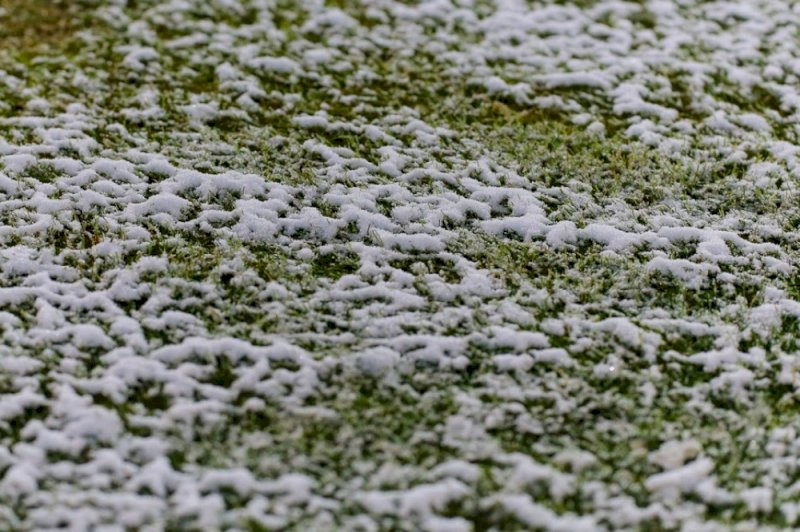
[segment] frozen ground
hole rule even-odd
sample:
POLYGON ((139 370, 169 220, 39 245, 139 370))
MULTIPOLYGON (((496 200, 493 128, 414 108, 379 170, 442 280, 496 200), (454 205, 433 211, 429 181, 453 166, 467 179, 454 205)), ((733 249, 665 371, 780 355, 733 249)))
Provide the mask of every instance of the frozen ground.
POLYGON ((761 530, 800 525, 800 396, 798 389, 800 314, 800 147, 800 8, 791 0, 718 1, 294 0, 0 0, 0 528, 20 530, 519 530, 761 530))

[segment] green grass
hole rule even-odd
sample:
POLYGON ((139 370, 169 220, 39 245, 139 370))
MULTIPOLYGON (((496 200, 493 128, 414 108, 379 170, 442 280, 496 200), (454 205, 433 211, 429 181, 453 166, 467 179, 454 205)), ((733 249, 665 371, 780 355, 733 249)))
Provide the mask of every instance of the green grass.
MULTIPOLYGON (((531 97, 558 97, 556 105, 534 104, 488 90, 422 45, 406 56, 376 42, 364 47, 356 73, 326 66, 291 77, 243 68, 263 94, 246 113, 235 103, 242 91, 219 80, 213 62, 193 48, 172 48, 166 42, 193 34, 205 20, 234 33, 233 46, 245 44, 244 29, 269 19, 286 39, 260 38, 258 54, 300 58, 295 44, 345 47, 324 30, 303 31, 310 14, 304 4, 278 1, 260 13, 253 2, 239 12, 199 1, 177 23, 153 0, 119 5, 133 19, 147 19, 155 36, 159 68, 140 73, 124 66, 126 33, 86 4, 9 1, 0 24, 0 69, 18 78, 18 85, 0 85, 0 137, 24 146, 41 143, 40 131, 21 122, 29 96, 47 98, 53 118, 77 101, 90 108, 83 132, 98 144, 87 157, 74 146, 43 155, 18 178, 56 189, 51 200, 72 197, 51 157, 131 159, 130 149, 159 153, 179 168, 217 174, 232 170, 257 174, 283 198, 291 215, 311 207, 334 223, 343 213, 342 193, 395 184, 416 199, 429 195, 471 197, 463 177, 483 179, 467 169, 477 161, 515 172, 537 198, 550 222, 611 223, 635 234, 654 229, 656 216, 675 215, 678 224, 727 229, 754 244, 773 243, 781 250, 747 253, 731 245, 733 258, 693 287, 673 276, 645 270, 656 248, 643 244, 614 254, 587 238, 557 250, 539 238, 487 234, 477 214, 418 223, 417 230, 447 236, 446 253, 387 251, 374 228, 343 224, 331 239, 286 229, 257 242, 233 237, 230 221, 191 225, 198 215, 210 209, 231 213, 245 193, 184 194, 192 203, 178 224, 139 220, 149 238, 129 239, 113 208, 59 211, 48 230, 9 231, 2 244, 41 250, 75 290, 102 291, 134 271, 140 294, 116 301, 107 315, 66 308, 72 321, 97 323, 108 331, 118 313, 140 321, 147 350, 181 342, 189 335, 242 338, 262 346, 283 339, 302 349, 309 360, 271 359, 262 379, 268 391, 241 390, 209 422, 187 421, 163 430, 151 421, 168 415, 180 395, 168 384, 145 376, 122 391, 123 401, 81 385, 103 373, 106 363, 100 350, 72 354, 63 341, 18 343, 13 347, 41 362, 38 390, 52 396, 58 382, 69 380, 94 404, 118 415, 129 437, 160 438, 173 469, 192 476, 209 469, 245 467, 260 479, 274 479, 290 470, 314 478, 316 494, 341 503, 331 517, 334 528, 348 528, 364 509, 352 495, 365 490, 404 490, 429 481, 432 468, 457 456, 479 467, 472 494, 441 509, 442 516, 463 517, 475 530, 522 529, 522 523, 491 498, 508 487, 513 468, 499 457, 517 452, 574 479, 560 498, 543 479, 515 489, 560 515, 599 513, 596 485, 643 508, 657 499, 645 487, 646 478, 660 471, 647 457, 667 440, 694 438, 714 461, 718 486, 733 491, 769 482, 769 430, 793 425, 800 407, 794 385, 779 383, 780 357, 797 351, 798 319, 783 314, 776 325, 754 325, 750 311, 769 300, 767 287, 784 289, 790 299, 800 296, 800 276, 769 271, 762 262, 770 255, 796 263, 797 193, 789 179, 756 188, 749 173, 755 163, 775 161, 766 138, 754 137, 735 145, 745 156, 736 160, 701 142, 709 112, 696 97, 701 92, 727 110, 765 115, 778 139, 796 141, 796 132, 775 88, 765 82, 746 92, 719 70, 697 83, 683 70, 664 65, 655 76, 669 88, 651 97, 696 125, 698 133, 673 154, 651 148, 626 136, 634 117, 613 113, 613 98, 599 90, 531 86, 531 97), (413 183, 377 170, 335 169, 309 152, 306 142, 317 142, 377 165, 384 159, 365 125, 388 126, 391 117, 422 117, 427 125, 451 130, 430 147, 400 129, 392 133, 421 173, 413 183), (521 353, 513 346, 495 345, 492 330, 498 325, 545 334, 550 346, 567 350, 571 365, 537 360, 525 371, 498 371, 495 356, 521 353), (754 380, 741 395, 721 383, 728 369, 706 370, 688 357, 729 345, 745 353, 763 348, 766 363, 737 363, 753 372, 754 380), (370 377, 358 369, 357 354, 376 345, 396 347, 402 361, 384 376, 370 377), (427 336, 464 343, 437 363, 413 358, 427 336), (195 98, 218 103, 223 113, 203 125, 191 121, 182 108, 195 98), (568 447, 590 452, 597 461, 580 472, 556 461, 557 452, 568 447), (629 342, 599 326, 608 318, 626 318, 647 340, 629 342), (293 118, 321 112, 349 129, 299 128, 293 118), (368 292, 383 284, 423 302, 395 312, 392 297, 368 292), (163 327, 153 316, 178 310, 198 320, 190 326, 163 327), (591 113, 606 129, 602 135, 575 123, 571 103, 591 113), (653 322, 655 317, 709 325, 705 333, 693 333, 653 322), (131 115, 149 90, 162 113, 147 118, 131 115), (135 264, 147 256, 165 259, 167 271, 135 273, 135 264), (465 418, 481 429, 458 442, 451 425, 465 418), (476 296, 469 291, 486 276, 494 295, 476 296), (349 282, 366 293, 346 300, 337 290, 349 282), (597 369, 612 360, 620 367, 612 376, 597 369), (87 78, 91 90, 73 84, 77 71, 87 78), (310 371, 316 380, 308 391, 299 392, 310 371), (381 466, 402 471, 403 475, 378 475, 381 466), (460 176, 453 181, 438 178, 434 170, 460 176), (117 244, 114 253, 104 253, 99 244, 117 244), (646 385, 652 385, 653 402, 645 400, 646 385)), ((234 364, 226 353, 214 353, 168 369, 187 372, 197 385, 193 401, 229 391, 254 369, 249 361, 234 364)), ((743 503, 711 504, 685 493, 679 501, 706 506, 698 515, 726 526, 751 518, 763 525, 789 526, 778 511, 752 517, 743 503)), ((50 407, 31 407, 0 422, 0 444, 9 449, 25 440, 24 429, 34 421, 53 423, 50 407)), ((1 330, 13 343, 37 327, 37 292, 2 307, 20 323, 1 330)), ((366 35, 383 22, 362 1, 328 1, 358 21, 347 38, 366 35)), ((674 242, 657 249, 668 258, 701 261, 696 242, 674 242)), ((0 211, 2 227, 27 227, 36 213, 26 206, 0 211)), ((626 15, 638 32, 659 30, 659 18, 644 6, 626 15)), ((485 67, 510 82, 523 81, 512 60, 491 57, 485 67)), ((143 198, 168 181, 168 175, 138 171, 143 198)), ((375 214, 389 218, 405 201, 375 193, 375 214)), ((453 23, 454 49, 480 43, 481 35, 453 23)), ((226 509, 245 508, 249 498, 226 486, 218 493, 226 509)), ((288 529, 318 526, 301 507, 286 518, 288 529)), ((200 528, 192 518, 168 517, 167 529, 200 528)), ((411 527, 394 515, 375 519, 385 530, 411 527)), ((621 28, 619 15, 598 10, 596 23, 621 28)), ((72 457, 53 452, 47 459, 83 462, 92 458, 88 449, 72 457)), ((0 286, 17 287, 26 276, 3 274, 0 286)), ((15 377, 0 376, 2 394, 15 393, 15 377)), ((586 11, 601 2, 549 2, 586 11)), ((639 523, 646 531, 670 528, 656 518, 639 523)), ((492 11, 491 2, 475 2, 474 11, 479 19, 492 11)), ((241 518, 243 529, 268 529, 259 519, 241 518)), ((788 465, 781 486, 792 485, 800 471, 788 465)), ((509 215, 509 201, 492 205, 494 218, 509 215)), ((698 45, 691 54, 702 63, 711 53, 698 45)))

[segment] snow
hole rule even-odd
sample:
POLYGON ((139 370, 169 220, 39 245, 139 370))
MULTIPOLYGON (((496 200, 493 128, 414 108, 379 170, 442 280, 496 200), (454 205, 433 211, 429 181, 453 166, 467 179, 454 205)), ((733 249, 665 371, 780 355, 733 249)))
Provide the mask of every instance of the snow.
POLYGON ((700 458, 683 466, 661 473, 654 474, 647 478, 645 485, 649 490, 659 492, 663 494, 673 494, 676 492, 693 490, 706 478, 713 468, 713 462, 707 458, 700 458))
MULTIPOLYGON (((785 0, 742 2, 549 2, 446 0, 352 3, 171 0, 151 3, 97 2, 68 53, 35 27, 47 47, 17 53, 22 41, 0 34, 0 388, 0 529, 244 529, 249 528, 469 530, 481 527, 555 530, 764 528, 798 522, 796 475, 800 428, 790 414, 798 381, 797 330, 798 81, 797 8, 785 0), (93 16, 115 31, 98 31, 93 16)), ((16 19, 23 10, 4 10, 3 24, 28 27, 16 19)))

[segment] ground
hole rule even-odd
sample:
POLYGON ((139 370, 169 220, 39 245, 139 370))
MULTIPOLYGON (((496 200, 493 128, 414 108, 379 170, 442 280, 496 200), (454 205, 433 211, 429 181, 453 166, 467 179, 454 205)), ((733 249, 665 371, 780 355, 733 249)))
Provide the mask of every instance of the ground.
POLYGON ((800 355, 800 160, 800 10, 789 0, 716 1, 350 0, 0 0, 0 529, 141 530, 767 530, 800 525, 800 355))

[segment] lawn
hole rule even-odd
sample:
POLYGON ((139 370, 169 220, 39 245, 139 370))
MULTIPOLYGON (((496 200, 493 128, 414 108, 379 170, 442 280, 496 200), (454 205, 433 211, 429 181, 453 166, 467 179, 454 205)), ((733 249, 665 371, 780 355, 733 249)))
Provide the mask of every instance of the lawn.
POLYGON ((765 530, 799 526, 800 320, 799 12, 789 0, 716 1, 350 0, 0 0, 0 530, 504 530, 765 530))

